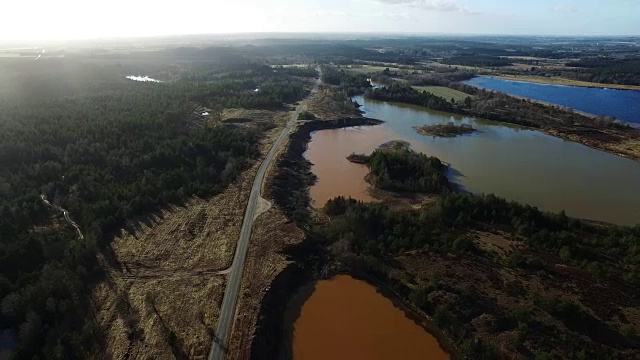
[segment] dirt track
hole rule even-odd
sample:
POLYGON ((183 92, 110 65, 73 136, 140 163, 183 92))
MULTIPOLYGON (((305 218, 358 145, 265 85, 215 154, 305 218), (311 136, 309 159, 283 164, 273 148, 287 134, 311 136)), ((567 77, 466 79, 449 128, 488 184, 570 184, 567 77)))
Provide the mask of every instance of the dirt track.
POLYGON ((272 282, 286 267, 289 263, 284 251, 287 246, 298 243, 304 239, 304 232, 292 222, 277 208, 271 208, 267 213, 257 219, 251 239, 247 258, 246 269, 242 281, 242 285, 236 311, 237 315, 231 333, 227 354, 227 359, 250 359, 252 341, 255 334, 262 301, 272 282))
MULTIPOLYGON (((287 142, 290 134, 297 124, 299 115, 306 106, 306 100, 302 100, 291 115, 284 128, 279 134, 257 171, 250 193, 239 238, 230 271, 217 326, 209 357, 210 360, 225 358, 228 347, 227 343, 236 313, 236 307, 243 278, 243 273, 254 221, 259 213, 258 208, 266 209, 264 205, 259 206, 261 195, 265 178, 272 163, 277 159, 283 144, 287 142)), ((310 93, 315 94, 320 84, 320 76, 310 93)), ((319 75, 321 76, 320 68, 318 68, 319 75)))
MULTIPOLYGON (((226 278, 225 274, 230 265, 244 214, 244 210, 256 171, 260 162, 259 158, 251 168, 242 173, 237 180, 222 193, 208 200, 196 198, 189 200, 184 207, 172 206, 139 223, 113 240, 110 253, 100 255, 99 260, 107 275, 106 279, 97 285, 93 293, 95 321, 101 330, 107 358, 123 359, 128 358, 156 358, 161 359, 185 356, 191 359, 205 359, 208 354, 214 329, 218 319, 226 278)), ((263 150, 271 145, 280 128, 275 128, 266 135, 262 145, 263 150)))

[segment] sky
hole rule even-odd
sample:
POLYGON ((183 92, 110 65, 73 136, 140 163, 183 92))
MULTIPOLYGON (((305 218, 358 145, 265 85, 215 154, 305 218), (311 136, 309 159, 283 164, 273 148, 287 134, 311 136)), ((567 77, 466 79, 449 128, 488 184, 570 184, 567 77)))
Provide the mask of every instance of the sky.
POLYGON ((32 0, 18 1, 6 0, 0 7, 0 40, 68 40, 112 37, 249 32, 360 32, 393 33, 487 34, 537 35, 640 35, 640 0, 235 0, 32 0))

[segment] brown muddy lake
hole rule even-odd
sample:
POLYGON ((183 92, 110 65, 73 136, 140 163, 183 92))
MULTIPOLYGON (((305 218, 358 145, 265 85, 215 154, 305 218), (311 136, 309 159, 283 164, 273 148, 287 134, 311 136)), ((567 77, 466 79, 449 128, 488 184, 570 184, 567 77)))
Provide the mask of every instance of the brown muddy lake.
POLYGON ((294 320, 290 348, 293 360, 388 359, 429 359, 434 360, 449 359, 449 355, 441 348, 436 338, 408 317, 388 299, 367 283, 345 275, 341 275, 328 280, 323 280, 302 288, 294 298, 291 303, 303 302, 303 305, 292 305, 296 312, 290 320, 294 320))
POLYGON ((414 150, 436 157, 452 165, 448 175, 462 190, 477 193, 492 193, 504 198, 539 207, 543 210, 557 212, 564 210, 572 217, 630 225, 640 223, 640 163, 547 135, 541 132, 428 110, 420 107, 356 98, 366 116, 386 121, 383 125, 317 131, 313 133, 305 157, 313 163, 312 170, 319 180, 310 190, 314 206, 321 208, 328 199, 341 195, 367 201, 373 200, 369 193, 370 186, 363 180, 368 171, 366 166, 349 162, 346 157, 352 153, 370 153, 381 144, 391 140, 404 140, 409 142, 414 150), (413 127, 443 123, 470 124, 479 131, 473 134, 452 138, 437 138, 417 134, 413 127))

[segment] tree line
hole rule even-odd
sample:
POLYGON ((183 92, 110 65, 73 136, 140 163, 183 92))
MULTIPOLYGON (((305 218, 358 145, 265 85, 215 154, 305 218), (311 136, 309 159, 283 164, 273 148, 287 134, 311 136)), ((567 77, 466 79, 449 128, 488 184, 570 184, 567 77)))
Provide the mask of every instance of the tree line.
POLYGON ((453 65, 473 66, 482 67, 498 67, 509 66, 513 65, 511 60, 502 57, 496 56, 483 55, 473 54, 474 55, 460 56, 454 56, 443 59, 442 63, 453 65))
MULTIPOLYGON (((551 127, 556 128, 577 125, 596 128, 610 128, 628 130, 629 126, 620 122, 616 122, 614 118, 608 117, 591 118, 569 109, 565 109, 555 106, 549 106, 525 99, 521 99, 499 92, 483 89, 438 77, 438 81, 431 82, 442 86, 446 86, 470 95, 463 101, 450 101, 425 91, 421 92, 407 84, 389 78, 385 86, 368 90, 364 96, 376 100, 401 102, 430 108, 436 110, 449 112, 463 115, 537 128, 551 127)), ((421 74, 413 76, 421 78, 421 74)), ((428 79, 435 75, 427 75, 428 79)), ((413 78, 412 82, 417 81, 413 78)))
POLYGON ((400 83, 396 81, 387 86, 377 88, 368 90, 364 96, 370 99, 382 101, 401 102, 430 108, 442 111, 454 111, 454 104, 440 97, 427 92, 426 91, 420 92, 409 85, 400 83))
POLYGON ((349 72, 331 65, 321 65, 322 78, 321 79, 323 83, 338 86, 350 96, 361 94, 371 87, 366 75, 349 72))
MULTIPOLYGON (((430 315, 437 325, 456 340, 460 351, 471 358, 492 359, 502 356, 500 350, 485 335, 475 338, 468 324, 482 314, 490 314, 496 320, 490 331, 494 333, 517 330, 521 339, 532 341, 543 349, 555 349, 565 356, 572 358, 600 357, 604 353, 621 355, 634 347, 635 336, 632 328, 623 326, 617 330, 597 318, 570 299, 544 291, 532 297, 534 307, 504 312, 502 304, 473 288, 461 286, 451 279, 433 279, 428 286, 415 286, 414 271, 399 277, 397 260, 415 253, 457 259, 461 265, 472 263, 491 268, 504 267, 514 269, 527 278, 526 274, 546 275, 549 264, 564 263, 590 273, 592 278, 615 284, 624 283, 624 288, 636 295, 640 288, 640 225, 629 227, 588 223, 567 217, 564 212, 550 213, 491 195, 460 193, 444 187, 439 189, 420 189, 421 192, 435 190, 441 194, 436 203, 408 210, 391 209, 383 203, 366 203, 340 196, 328 201, 322 209, 332 220, 313 225, 310 232, 315 244, 324 244, 333 265, 338 263, 359 276, 371 277, 383 281, 397 293, 430 315), (496 232, 523 242, 524 248, 515 250, 503 260, 479 246, 473 235, 474 231, 496 232), (542 324, 537 317, 536 313, 544 313, 560 322, 569 329, 560 331, 542 324), (454 299, 442 306, 442 293, 447 293, 454 299), (556 344, 554 338, 560 334, 563 344, 556 344)), ((395 155, 377 159, 386 163, 383 169, 404 169, 410 154, 396 149, 395 153, 378 150, 370 157, 360 155, 353 158, 370 164, 374 155, 395 155)), ((420 171, 399 174, 402 183, 415 184, 422 175, 420 171)), ((487 276, 493 276, 485 269, 479 269, 487 276)), ((395 191, 407 190, 405 187, 394 187, 395 191)), ((502 291, 515 283, 508 286, 496 286, 502 291)), ((384 189, 386 184, 374 183, 384 189)), ((522 294, 517 289, 506 290, 522 294)))
POLYGON ((368 156, 357 156, 361 162, 366 163, 370 170, 370 180, 373 185, 384 190, 395 191, 438 193, 450 191, 452 187, 445 173, 447 166, 437 158, 418 153, 405 146, 400 146, 392 149, 378 149, 368 156))
POLYGON ((577 80, 613 84, 636 85, 640 85, 640 59, 634 58, 627 58, 619 59, 604 57, 599 57, 595 58, 587 58, 576 61, 567 62, 565 66, 579 68, 572 71, 562 71, 562 76, 577 80))
MULTIPOLYGON (((532 295, 533 306, 515 310, 484 293, 494 294, 491 289, 481 289, 459 284, 456 279, 434 278, 425 286, 416 286, 413 276, 417 276, 416 269, 399 276, 402 266, 395 262, 403 257, 428 256, 449 258, 454 273, 456 265, 478 264, 478 271, 491 278, 495 275, 492 269, 508 268, 526 279, 536 276, 553 276, 553 265, 557 261, 580 268, 592 275, 586 278, 613 284, 623 282, 625 290, 636 295, 640 286, 640 226, 629 227, 593 225, 569 218, 562 213, 556 214, 541 212, 536 208, 507 201, 492 195, 449 193, 443 195, 435 204, 414 210, 393 210, 380 203, 364 203, 340 196, 325 203, 324 212, 331 217, 331 221, 314 227, 312 233, 315 242, 325 244, 333 261, 341 263, 355 274, 383 281, 398 294, 430 315, 438 327, 454 339, 458 349, 463 355, 476 359, 493 359, 505 356, 486 333, 479 335, 469 324, 480 315, 494 319, 488 334, 499 334, 517 330, 518 339, 529 341, 538 350, 537 357, 552 350, 558 355, 569 358, 600 358, 605 354, 617 358, 634 351, 636 338, 632 327, 613 328, 567 297, 550 294, 545 291, 532 295), (522 240, 526 248, 512 252, 505 261, 480 247, 472 234, 477 230, 508 234, 522 240), (541 323, 541 315, 563 324, 560 328, 541 323), (443 303, 444 293, 451 298, 443 303)), ((518 288, 518 281, 511 284, 495 285, 499 291, 510 291, 517 297, 530 292, 518 288)))

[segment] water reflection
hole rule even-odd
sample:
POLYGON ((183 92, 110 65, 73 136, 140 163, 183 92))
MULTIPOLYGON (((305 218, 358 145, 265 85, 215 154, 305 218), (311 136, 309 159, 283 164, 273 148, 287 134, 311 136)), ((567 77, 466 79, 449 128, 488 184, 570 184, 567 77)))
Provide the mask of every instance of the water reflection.
POLYGON ((446 174, 450 181, 454 183, 455 184, 458 191, 463 192, 467 192, 468 190, 462 184, 462 180, 465 176, 458 170, 451 166, 448 167, 446 174))
POLYGON ((369 153, 386 141, 398 139, 408 141, 413 149, 439 158, 452 166, 452 179, 465 190, 476 193, 492 193, 508 199, 536 206, 549 211, 566 211, 569 216, 625 224, 640 224, 640 193, 636 190, 640 182, 640 163, 550 136, 540 132, 427 110, 422 108, 356 98, 366 116, 387 121, 380 126, 318 131, 313 134, 306 156, 314 165, 312 170, 318 177, 318 183, 311 188, 311 195, 315 206, 322 206, 329 199, 339 195, 351 196, 366 201, 372 200, 363 177, 368 173, 366 167, 348 162, 345 158, 352 153, 369 153), (467 136, 452 138, 436 138, 417 134, 413 127, 428 124, 440 124, 449 122, 464 123, 477 128, 479 132, 467 136))
POLYGON ((369 193, 369 187, 364 178, 368 172, 366 165, 350 163, 345 157, 353 153, 369 153, 375 148, 389 139, 393 135, 381 126, 374 127, 358 127, 318 131, 312 134, 312 139, 309 145, 309 149, 304 156, 314 164, 312 170, 318 176, 318 181, 309 191, 315 207, 322 207, 330 199, 339 195, 346 195, 362 201, 373 201, 374 199, 369 193))
POLYGON ((619 119, 637 123, 640 123, 640 91, 632 90, 622 90, 543 84, 520 81, 511 81, 497 78, 483 77, 477 77, 465 82, 465 83, 518 96, 539 100, 572 108, 589 113, 599 115, 612 115, 619 119))

